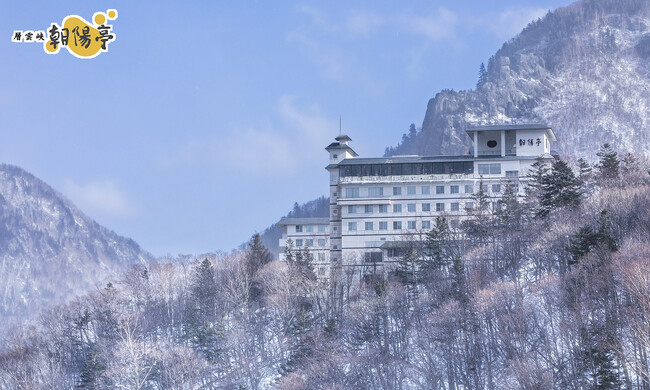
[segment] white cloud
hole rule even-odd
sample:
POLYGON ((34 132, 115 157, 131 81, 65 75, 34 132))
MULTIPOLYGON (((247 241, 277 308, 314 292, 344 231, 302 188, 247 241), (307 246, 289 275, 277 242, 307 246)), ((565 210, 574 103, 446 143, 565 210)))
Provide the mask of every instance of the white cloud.
POLYGON ((314 160, 313 155, 314 146, 319 150, 337 133, 338 125, 335 118, 327 118, 316 104, 305 108, 296 103, 297 98, 290 95, 283 95, 278 99, 273 120, 255 125, 232 125, 218 136, 207 139, 192 139, 176 151, 159 158, 159 165, 164 168, 179 165, 187 165, 208 163, 215 166, 227 166, 231 172, 235 172, 265 176, 280 174, 284 176, 294 174, 311 162, 322 163, 322 159, 314 160))
POLYGON ((136 207, 127 197, 114 180, 96 180, 81 184, 79 184, 68 178, 64 184, 64 192, 81 210, 89 214, 93 215, 113 217, 123 217, 131 215, 136 211, 136 207))
POLYGON ((548 11, 547 9, 536 7, 515 7, 513 8, 507 8, 502 11, 494 18, 483 17, 482 21, 478 23, 486 28, 498 37, 506 40, 512 38, 518 34, 531 22, 544 16, 548 11))
POLYGON ((434 42, 445 40, 457 41, 457 26, 459 22, 458 16, 453 12, 441 6, 436 12, 428 16, 410 15, 405 15, 398 17, 398 26, 402 29, 409 31, 414 35, 423 37, 428 40, 434 42))

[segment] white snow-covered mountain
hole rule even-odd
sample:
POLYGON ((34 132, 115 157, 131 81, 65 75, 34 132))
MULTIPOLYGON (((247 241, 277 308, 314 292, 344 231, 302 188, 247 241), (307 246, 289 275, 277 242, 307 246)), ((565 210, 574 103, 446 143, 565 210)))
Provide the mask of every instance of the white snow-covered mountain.
POLYGON ((467 91, 443 90, 429 101, 421 131, 405 136, 401 144, 387 150, 387 154, 454 154, 467 152, 470 142, 464 131, 467 127, 486 124, 541 122, 553 127, 558 137, 557 149, 561 155, 593 158, 600 145, 608 141, 620 150, 650 155, 650 0, 584 0, 548 13, 545 17, 531 23, 519 34, 508 42, 489 59, 485 73, 480 74, 476 89, 467 91))
POLYGON ((51 305, 64 302, 79 294, 103 285, 108 277, 114 277, 128 265, 153 261, 152 255, 141 249, 137 243, 130 239, 122 237, 100 225, 85 215, 68 200, 44 182, 18 167, 0 163, 0 329, 18 321, 32 319, 42 309, 51 305))

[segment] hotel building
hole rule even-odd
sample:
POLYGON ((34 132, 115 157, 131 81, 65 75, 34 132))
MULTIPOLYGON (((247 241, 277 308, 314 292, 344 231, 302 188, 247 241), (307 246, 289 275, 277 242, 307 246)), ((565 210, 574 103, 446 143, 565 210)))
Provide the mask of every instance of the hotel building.
POLYGON ((524 196, 522 182, 526 181, 532 165, 538 157, 550 163, 553 158, 550 144, 556 140, 553 130, 546 125, 528 124, 521 125, 479 126, 466 130, 473 144, 468 154, 452 156, 397 156, 377 158, 360 158, 349 144, 351 140, 347 135, 340 135, 325 148, 329 155, 329 193, 330 203, 329 218, 284 218, 279 223, 283 228, 283 235, 280 241, 281 252, 286 248, 287 239, 291 239, 296 247, 307 247, 318 264, 351 265, 376 264, 399 256, 402 243, 415 239, 431 229, 437 217, 443 216, 448 219, 452 228, 457 228, 460 222, 474 206, 472 196, 483 184, 483 191, 489 196, 492 209, 498 209, 506 185, 514 185, 519 196, 524 196))

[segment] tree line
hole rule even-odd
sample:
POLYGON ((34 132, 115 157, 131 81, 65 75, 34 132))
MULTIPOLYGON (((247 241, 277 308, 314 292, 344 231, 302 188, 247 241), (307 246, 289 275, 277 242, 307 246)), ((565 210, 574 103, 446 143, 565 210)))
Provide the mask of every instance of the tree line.
POLYGON ((602 146, 597 163, 554 161, 550 167, 540 160, 534 165, 525 198, 517 196, 519 182, 507 182, 497 208, 482 188, 473 196, 474 209, 458 229, 450 228, 447 218, 438 218, 431 229, 410 242, 399 262, 382 267, 337 268, 326 277, 317 277, 311 254, 303 249, 290 249, 284 262, 275 261, 255 234, 245 249, 232 254, 201 256, 190 262, 165 262, 133 267, 117 280, 68 304, 45 312, 37 325, 13 329, 4 336, 0 357, 0 387, 10 389, 421 389, 650 389, 650 172, 645 161, 630 154, 620 157, 609 144, 602 146))

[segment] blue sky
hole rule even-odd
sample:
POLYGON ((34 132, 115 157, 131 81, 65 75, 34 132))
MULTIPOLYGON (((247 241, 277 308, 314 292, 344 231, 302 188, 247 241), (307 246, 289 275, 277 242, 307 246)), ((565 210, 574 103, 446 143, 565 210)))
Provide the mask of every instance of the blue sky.
POLYGON ((4 2, 0 7, 0 71, 0 161, 23 167, 56 188, 95 220, 120 234, 131 237, 155 255, 230 250, 279 219, 297 202, 302 203, 327 193, 327 154, 323 148, 338 134, 339 115, 356 151, 362 156, 378 156, 398 142, 411 123, 421 126, 428 100, 443 88, 468 89, 475 85, 479 66, 530 21, 570 2, 555 0, 352 2, 184 1, 132 1, 4 2), (10 42, 12 30, 41 30, 73 13, 90 20, 94 12, 117 8, 119 15, 112 25, 117 37, 106 52, 91 60, 80 60, 63 51, 56 55, 46 55, 40 45, 10 42))

